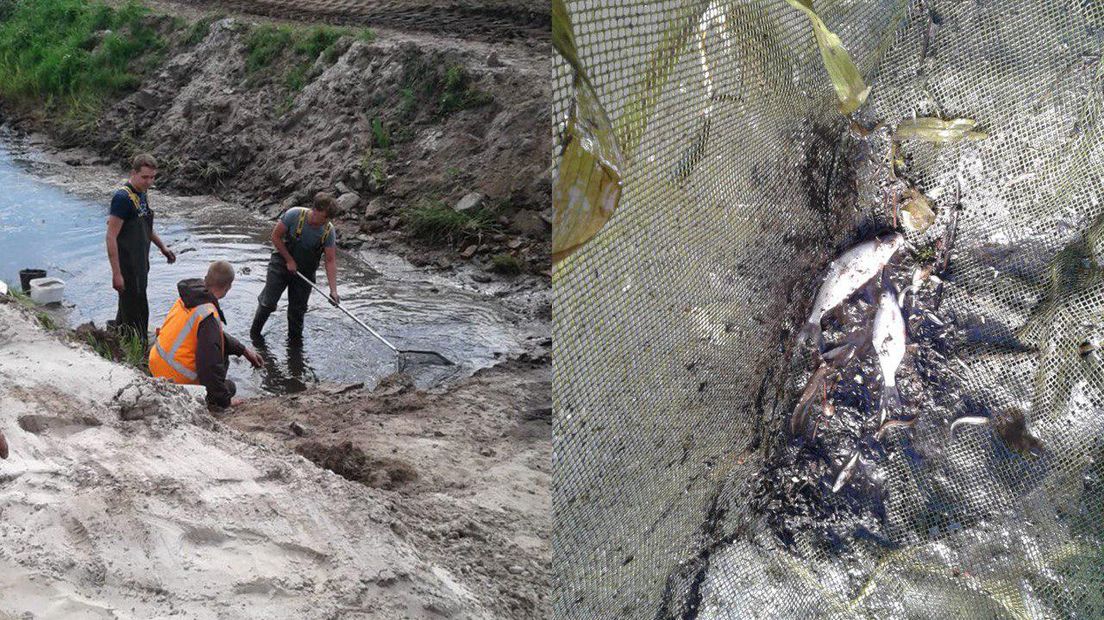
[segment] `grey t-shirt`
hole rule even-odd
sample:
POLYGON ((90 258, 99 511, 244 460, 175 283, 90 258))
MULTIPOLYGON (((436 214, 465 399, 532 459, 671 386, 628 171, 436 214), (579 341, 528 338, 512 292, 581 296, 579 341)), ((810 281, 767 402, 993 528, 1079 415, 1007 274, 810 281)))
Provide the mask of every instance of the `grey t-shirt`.
POLYGON ((289 209, 281 216, 281 220, 288 229, 287 242, 293 241, 296 236, 296 232, 301 216, 306 215, 303 223, 301 235, 298 243, 303 247, 313 249, 319 247, 320 240, 328 227, 330 231, 322 247, 335 247, 336 241, 336 232, 329 223, 318 226, 311 226, 309 219, 309 209, 304 207, 294 207, 289 209))

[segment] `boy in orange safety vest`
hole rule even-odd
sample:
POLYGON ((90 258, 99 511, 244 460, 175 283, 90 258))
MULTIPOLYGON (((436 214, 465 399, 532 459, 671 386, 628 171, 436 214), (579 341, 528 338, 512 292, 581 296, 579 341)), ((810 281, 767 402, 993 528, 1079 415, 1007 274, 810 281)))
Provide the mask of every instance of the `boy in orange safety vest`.
POLYGON ((178 283, 179 299, 174 303, 157 335, 156 342, 149 353, 149 368, 153 376, 167 378, 178 384, 201 384, 207 388, 207 405, 213 409, 222 409, 238 402, 233 397, 236 392, 236 385, 226 377, 229 355, 243 355, 256 369, 264 364, 260 356, 223 330, 225 319, 218 301, 228 293, 234 279, 233 267, 226 260, 211 263, 204 279, 185 279, 178 283))

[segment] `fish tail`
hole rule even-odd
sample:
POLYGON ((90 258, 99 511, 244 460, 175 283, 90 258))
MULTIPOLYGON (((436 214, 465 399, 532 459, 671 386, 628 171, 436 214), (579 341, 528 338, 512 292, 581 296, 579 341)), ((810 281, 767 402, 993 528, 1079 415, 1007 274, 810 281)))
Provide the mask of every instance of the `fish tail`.
POLYGON ((901 401, 899 391, 895 385, 887 385, 883 387, 880 408, 883 419, 886 417, 886 411, 900 407, 901 401))

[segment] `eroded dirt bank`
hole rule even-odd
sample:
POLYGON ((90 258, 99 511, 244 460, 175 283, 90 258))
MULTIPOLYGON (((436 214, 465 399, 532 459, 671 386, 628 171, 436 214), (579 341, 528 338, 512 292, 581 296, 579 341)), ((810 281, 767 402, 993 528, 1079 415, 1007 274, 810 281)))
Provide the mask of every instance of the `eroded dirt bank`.
POLYGON ((547 604, 551 588, 550 543, 552 518, 549 491, 551 463, 551 372, 546 359, 525 359, 480 372, 449 390, 429 393, 413 389, 404 375, 393 375, 371 391, 354 386, 325 386, 289 397, 253 400, 228 415, 226 423, 271 445, 288 449, 367 487, 390 502, 393 531, 447 570, 500 618, 541 618, 551 611, 547 604))

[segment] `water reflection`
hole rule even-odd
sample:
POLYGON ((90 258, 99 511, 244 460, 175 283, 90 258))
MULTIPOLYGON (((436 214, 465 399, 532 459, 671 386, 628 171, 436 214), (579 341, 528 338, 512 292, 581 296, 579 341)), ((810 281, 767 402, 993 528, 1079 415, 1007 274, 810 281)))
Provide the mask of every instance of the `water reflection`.
POLYGON ((276 393, 296 393, 306 390, 308 386, 319 381, 318 375, 310 364, 302 342, 292 339, 282 339, 286 353, 285 360, 282 364, 269 347, 269 340, 263 337, 252 339, 253 348, 260 354, 264 362, 261 386, 264 391, 276 393))

